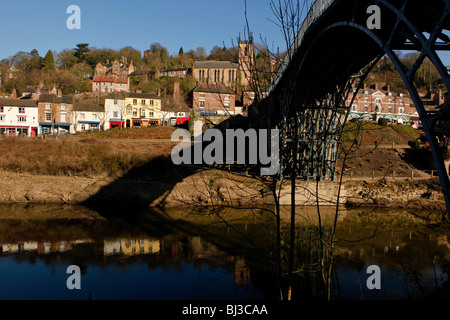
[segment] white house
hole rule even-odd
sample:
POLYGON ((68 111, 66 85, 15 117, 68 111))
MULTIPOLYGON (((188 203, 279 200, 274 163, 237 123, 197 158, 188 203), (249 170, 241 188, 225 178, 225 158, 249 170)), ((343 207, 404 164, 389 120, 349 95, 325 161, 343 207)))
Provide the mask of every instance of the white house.
POLYGON ((0 99, 0 135, 21 136, 36 136, 41 133, 39 131, 38 110, 38 100, 18 99, 0 99))
POLYGON ((74 127, 76 132, 80 132, 94 130, 101 130, 104 126, 106 122, 104 107, 99 105, 81 104, 74 104, 72 115, 72 123, 74 127))
POLYGON ((105 115, 106 119, 105 126, 105 130, 117 128, 123 128, 125 124, 125 115, 126 111, 125 106, 125 99, 116 99, 110 98, 112 99, 105 99, 105 115))

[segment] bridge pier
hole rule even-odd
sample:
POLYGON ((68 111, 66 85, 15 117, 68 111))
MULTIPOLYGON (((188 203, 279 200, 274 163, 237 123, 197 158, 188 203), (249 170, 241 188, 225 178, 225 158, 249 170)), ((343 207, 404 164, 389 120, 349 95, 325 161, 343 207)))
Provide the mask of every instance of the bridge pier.
MULTIPOLYGON (((338 198, 339 183, 331 181, 314 181, 310 180, 308 181, 297 181, 295 199, 296 205, 301 206, 315 206, 319 203, 320 206, 336 206, 338 198)), ((285 184, 282 188, 280 199, 280 205, 291 205, 291 188, 290 184, 285 184)), ((273 195, 265 195, 264 202, 267 204, 274 204, 273 195)), ((344 200, 347 196, 347 190, 342 186, 340 197, 342 197, 340 203, 346 202, 344 200)))

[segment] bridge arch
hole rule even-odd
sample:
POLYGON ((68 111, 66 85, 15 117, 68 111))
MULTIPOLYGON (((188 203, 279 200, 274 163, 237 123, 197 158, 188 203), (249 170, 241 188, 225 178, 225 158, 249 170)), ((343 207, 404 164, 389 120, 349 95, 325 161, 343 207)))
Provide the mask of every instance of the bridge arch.
MULTIPOLYGON (((436 52, 437 49, 450 50, 450 38, 442 32, 450 29, 450 0, 429 0, 425 2, 421 0, 325 0, 326 6, 322 0, 313 3, 312 8, 305 21, 307 28, 302 27, 288 54, 288 64, 283 66, 270 92, 269 99, 261 103, 262 110, 269 110, 272 104, 278 105, 265 118, 278 126, 286 126, 297 131, 302 119, 310 119, 311 114, 316 115, 324 109, 339 108, 335 100, 343 93, 343 89, 357 91, 361 87, 349 89, 348 82, 352 75, 378 60, 385 55, 389 57, 403 81, 415 105, 431 148, 450 217, 450 185, 449 178, 436 137, 435 127, 439 120, 450 118, 450 100, 437 112, 430 112, 426 110, 413 81, 414 75, 427 57, 438 71, 446 87, 450 90, 450 76, 436 52), (368 29, 367 20, 366 8, 374 3, 382 8, 382 29, 368 29), (394 50, 406 50, 417 51, 421 54, 408 72, 394 50), (301 110, 305 115, 298 116, 300 109, 310 109, 310 111, 301 110), (360 48, 356 47, 352 40, 356 39, 360 48), (289 118, 295 118, 289 126, 289 118), (320 6, 320 14, 315 13, 320 6), (422 13, 426 16, 417 16, 422 13)), ((327 140, 322 144, 331 144, 327 140)), ((295 147, 300 150, 301 144, 295 147)))

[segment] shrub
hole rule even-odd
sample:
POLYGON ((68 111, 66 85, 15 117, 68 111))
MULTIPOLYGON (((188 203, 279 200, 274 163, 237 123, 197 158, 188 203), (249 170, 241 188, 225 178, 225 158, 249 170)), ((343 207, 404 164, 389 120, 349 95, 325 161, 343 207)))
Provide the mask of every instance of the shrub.
POLYGON ((388 120, 384 118, 380 118, 379 117, 378 122, 379 125, 384 127, 388 125, 388 120))

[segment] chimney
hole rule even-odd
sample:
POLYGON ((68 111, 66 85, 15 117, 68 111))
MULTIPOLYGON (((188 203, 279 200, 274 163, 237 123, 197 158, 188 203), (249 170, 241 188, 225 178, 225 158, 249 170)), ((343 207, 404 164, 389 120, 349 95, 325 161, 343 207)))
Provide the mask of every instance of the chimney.
POLYGON ((58 97, 62 97, 62 90, 60 89, 57 90, 57 95, 58 97))
POLYGON ((375 84, 375 90, 379 90, 379 84, 377 81, 375 84))
POLYGON ((368 89, 367 88, 367 83, 364 83, 364 90, 368 89))
POLYGON ((174 82, 174 86, 173 97, 174 103, 178 103, 179 102, 180 90, 180 83, 178 82, 174 82))
POLYGON ((136 89, 136 93, 142 93, 142 90, 140 89, 136 89))
POLYGON ((40 94, 41 90, 41 84, 40 84, 36 86, 35 87, 35 92, 36 94, 40 94))
POLYGON ((161 96, 161 88, 158 88, 158 96, 161 96))
POLYGON ((11 96, 10 94, 9 98, 12 99, 16 99, 17 97, 17 92, 15 88, 12 90, 11 96))

